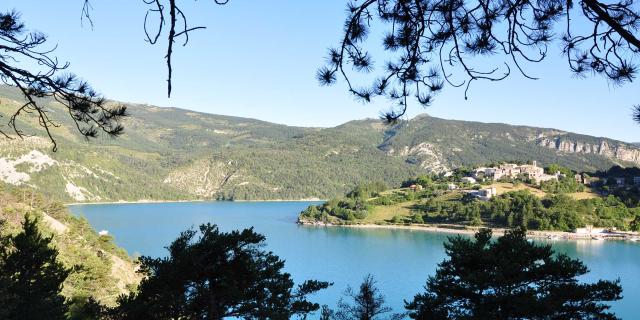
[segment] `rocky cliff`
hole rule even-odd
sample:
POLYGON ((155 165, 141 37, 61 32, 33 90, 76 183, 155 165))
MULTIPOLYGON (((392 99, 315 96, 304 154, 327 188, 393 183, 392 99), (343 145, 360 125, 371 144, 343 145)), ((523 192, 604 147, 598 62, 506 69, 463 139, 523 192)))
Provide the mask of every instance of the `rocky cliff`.
POLYGON ((546 137, 538 140, 538 145, 565 153, 592 154, 600 155, 615 160, 632 163, 636 165, 640 165, 640 149, 633 145, 620 142, 616 142, 606 139, 601 139, 600 141, 593 143, 586 142, 562 136, 556 136, 554 137, 546 137))

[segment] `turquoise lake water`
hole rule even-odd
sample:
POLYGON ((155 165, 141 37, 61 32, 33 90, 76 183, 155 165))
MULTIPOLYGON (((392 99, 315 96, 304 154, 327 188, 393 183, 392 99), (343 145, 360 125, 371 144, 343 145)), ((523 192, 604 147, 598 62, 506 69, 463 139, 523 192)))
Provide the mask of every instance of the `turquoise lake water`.
MULTIPOLYGON (((252 227, 266 236, 268 248, 286 261, 286 269, 298 283, 308 278, 333 282, 333 286, 313 297, 314 301, 334 307, 347 285, 356 287, 368 273, 373 274, 389 304, 397 311, 403 311, 403 301, 411 298, 422 289, 428 276, 434 273, 437 264, 445 258, 442 243, 451 235, 419 231, 378 229, 352 229, 348 228, 300 226, 295 223, 297 214, 313 202, 197 202, 191 203, 129 204, 89 205, 69 206, 73 214, 85 216, 96 230, 108 230, 115 238, 115 242, 133 255, 166 256, 165 247, 185 229, 207 222, 217 224, 223 231, 252 227)), ((640 300, 640 244, 629 242, 584 240, 580 241, 552 241, 554 248, 558 251, 583 260, 591 271, 583 280, 588 281, 620 278, 622 282, 624 299, 613 304, 615 313, 623 319, 638 319, 637 304, 640 300)))

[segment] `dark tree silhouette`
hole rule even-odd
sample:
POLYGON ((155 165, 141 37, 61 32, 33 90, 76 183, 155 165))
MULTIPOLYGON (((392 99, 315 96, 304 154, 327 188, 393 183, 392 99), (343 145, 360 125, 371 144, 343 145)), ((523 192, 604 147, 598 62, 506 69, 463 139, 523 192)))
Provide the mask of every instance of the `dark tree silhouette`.
POLYGON ((99 303, 95 298, 91 297, 76 296, 70 299, 69 315, 68 320, 119 320, 109 316, 109 308, 99 303))
POLYGON ((12 320, 67 319, 68 303, 61 293, 63 283, 71 271, 63 266, 57 259, 58 251, 51 247, 51 238, 43 237, 37 229, 37 220, 26 217, 23 223, 23 231, 15 236, 0 235, 0 319, 12 320))
MULTIPOLYGON (((167 94, 170 98, 172 90, 172 76, 173 72, 172 61, 174 46, 177 40, 182 40, 182 46, 186 46, 189 41, 189 36, 190 32, 201 29, 206 29, 206 26, 189 26, 188 19, 180 6, 186 1, 176 0, 141 0, 149 7, 146 12, 144 18, 144 30, 146 38, 145 41, 153 45, 157 44, 163 35, 166 36, 167 46, 165 57, 168 74, 167 79, 167 94), (168 20, 168 27, 165 26, 168 20)), ((91 16, 92 7, 90 0, 83 0, 83 4, 81 18, 81 22, 87 20, 92 27, 94 25, 91 16)), ((212 0, 216 5, 224 5, 228 4, 230 0, 212 0)))
POLYGON ((426 292, 416 295, 412 301, 405 304, 412 319, 616 319, 615 315, 608 312, 609 306, 602 302, 621 299, 622 290, 619 281, 601 281, 591 284, 579 283, 577 278, 587 273, 588 269, 582 262, 554 252, 549 245, 538 245, 527 241, 525 229, 514 229, 492 242, 490 230, 483 230, 476 234, 474 239, 459 237, 450 238, 445 245, 446 254, 449 258, 440 264, 435 276, 429 277, 426 286, 426 292))
MULTIPOLYGON (((0 219, 0 272, 4 269, 6 257, 11 244, 10 237, 6 235, 6 221, 0 219)), ((0 304, 2 304, 9 300, 14 299, 13 294, 8 291, 9 286, 11 282, 9 277, 3 275, 3 273, 0 273, 0 304)), ((0 319, 7 319, 10 311, 4 308, 0 308, 0 319)))
POLYGON ((632 60, 640 53, 638 29, 640 22, 638 9, 633 0, 612 1, 605 3, 594 0, 581 0, 575 9, 573 1, 557 0, 517 0, 509 1, 487 0, 365 0, 348 3, 344 35, 337 48, 330 49, 327 65, 318 70, 317 77, 322 85, 331 85, 340 77, 346 82, 350 92, 358 99, 367 102, 380 95, 394 101, 395 106, 381 117, 392 123, 405 114, 409 98, 414 97, 422 106, 430 106, 434 96, 447 84, 456 87, 465 87, 465 100, 471 83, 478 80, 499 81, 508 77, 515 68, 527 78, 536 79, 524 70, 523 63, 539 62, 546 58, 548 45, 555 40, 561 41, 570 70, 580 77, 590 72, 604 76, 616 85, 633 81, 637 70, 632 60), (388 27, 382 43, 391 58, 378 78, 370 85, 359 87, 353 81, 353 71, 367 73, 373 71, 373 59, 365 44, 372 24, 377 22, 388 27), (502 57, 503 63, 496 65, 480 56, 502 57), (586 28, 576 26, 576 20, 585 22, 586 28), (555 37, 554 32, 562 28, 562 37, 555 37))
MULTIPOLYGON (((62 63, 52 56, 55 47, 51 48, 46 47, 47 38, 44 34, 27 30, 24 24, 20 20, 20 16, 16 11, 0 13, 0 81, 7 85, 17 87, 24 97, 25 102, 9 116, 8 129, 21 139, 25 134, 18 126, 18 119, 22 116, 35 116, 53 144, 53 151, 57 149, 56 141, 52 134, 51 129, 59 125, 49 117, 50 111, 44 98, 51 98, 65 107, 80 133, 87 138, 96 137, 100 131, 113 136, 120 135, 124 129, 120 123, 121 118, 126 115, 126 108, 122 106, 108 106, 105 100, 101 97, 85 82, 79 79, 75 75, 67 73, 69 63, 62 63)), ((0 128, 0 133, 7 138, 12 138, 9 131, 0 128)))
MULTIPOLYGON (((169 25, 167 35, 167 49, 165 58, 168 72, 167 83, 167 93, 169 98, 171 96, 172 86, 172 64, 173 44, 180 38, 184 39, 182 45, 187 46, 189 39, 189 33, 195 30, 207 28, 203 26, 198 26, 192 27, 188 25, 188 21, 186 16, 180 8, 179 3, 182 1, 174 0, 143 0, 146 4, 151 6, 145 15, 144 22, 144 29, 146 36, 146 41, 151 44, 156 44, 163 33, 166 20, 168 17, 169 25), (154 15, 157 17, 156 23, 157 25, 155 31, 149 31, 152 29, 148 26, 149 18, 154 15)), ((230 0, 213 0, 217 5, 226 5, 230 0)), ((89 1, 85 0, 85 4, 89 1)))
POLYGON ((391 313, 392 309, 385 304, 385 299, 377 287, 375 279, 371 275, 367 275, 361 284, 357 293, 350 287, 347 288, 342 299, 338 303, 338 309, 334 314, 330 311, 323 309, 323 314, 329 318, 339 320, 365 320, 388 319, 401 319, 404 315, 391 313))
MULTIPOLYGON (((570 70, 580 77, 590 72, 602 75, 616 85, 633 81, 637 68, 632 61, 640 52, 638 29, 640 25, 640 14, 633 0, 614 1, 605 3, 594 0, 581 0, 577 9, 572 1, 559 0, 515 1, 482 0, 476 1, 452 0, 362 0, 348 3, 344 35, 337 48, 330 49, 327 66, 318 69, 317 78, 323 86, 333 84, 340 77, 347 83, 349 91, 359 100, 367 102, 377 96, 383 96, 395 102, 395 107, 381 115, 387 122, 394 122, 406 113, 409 97, 415 97, 422 106, 430 106, 435 96, 447 84, 456 87, 465 87, 465 100, 472 81, 480 80, 499 81, 508 78, 514 67, 527 78, 536 79, 523 70, 522 63, 543 61, 546 57, 548 45, 555 40, 561 42, 570 70), (348 66, 357 72, 370 73, 373 69, 373 60, 365 46, 370 27, 376 20, 389 27, 381 45, 393 57, 386 64, 382 75, 368 86, 359 87, 354 84, 348 66), (504 63, 497 66, 485 67, 486 63, 476 57, 503 55, 504 63), (576 20, 586 24, 586 28, 576 27, 576 20), (563 33, 559 38, 555 36, 555 30, 563 33)), ((150 7, 145 15, 144 26, 147 43, 156 44, 164 33, 166 20, 168 20, 166 62, 168 70, 168 96, 171 92, 173 43, 181 37, 185 46, 189 40, 189 33, 205 26, 189 26, 187 17, 180 8, 180 0, 143 0, 150 7), (155 31, 151 31, 150 20, 155 20, 155 31)), ((84 0, 83 16, 89 18, 89 0, 84 0)), ((213 0, 217 5, 226 5, 230 0, 213 0)), ((633 118, 639 122, 639 109, 635 106, 636 112, 633 118)))
POLYGON ((296 288, 289 274, 281 271, 285 263, 272 253, 261 250, 266 238, 250 229, 226 233, 220 232, 215 225, 208 224, 200 226, 199 238, 195 239, 197 233, 193 230, 185 231, 168 247, 169 257, 153 259, 148 257, 141 258, 141 270, 146 277, 142 280, 138 292, 119 299, 120 306, 114 311, 117 319, 221 319, 227 317, 259 319, 287 319, 297 316, 302 316, 319 309, 319 305, 308 301, 307 296, 329 286, 328 282, 306 281, 296 288))
POLYGON ((331 320, 333 316, 334 312, 326 305, 323 305, 320 312, 320 320, 331 320))
MULTIPOLYGON (((465 99, 471 83, 477 80, 499 81, 508 77, 514 68, 530 79, 536 79, 523 70, 522 64, 539 62, 546 58, 548 45, 555 40, 561 42, 570 70, 580 77, 590 73, 602 75, 617 86, 634 80, 637 68, 633 61, 640 51, 638 32, 640 17, 634 0, 613 0, 609 3, 592 0, 581 0, 576 7, 573 1, 557 0, 518 0, 508 1, 486 0, 471 1, 457 0, 362 0, 349 3, 344 35, 337 48, 329 50, 328 65, 318 70, 317 77, 322 85, 333 84, 339 77, 345 80, 351 93, 358 99, 368 102, 378 95, 388 98, 395 103, 391 110, 382 114, 383 119, 393 123, 406 113, 409 98, 415 97, 422 106, 429 106, 438 92, 447 84, 456 87, 465 87, 465 99), (374 60, 364 46, 371 24, 377 21, 389 27, 381 45, 389 52, 390 59, 381 75, 370 85, 360 87, 355 84, 349 67, 358 72, 372 72, 374 60), (503 64, 488 67, 482 56, 498 56, 504 59, 503 64), (586 28, 576 27, 576 20, 586 22, 586 28), (562 37, 555 36, 555 30, 562 30, 562 37)), ((57 149, 50 129, 56 125, 38 98, 52 97, 67 108, 80 133, 87 137, 95 137, 100 130, 112 136, 120 134, 123 129, 118 120, 126 114, 123 106, 107 107, 104 100, 83 81, 73 75, 62 73, 70 66, 52 57, 53 48, 43 48, 47 38, 42 33, 26 31, 16 12, 0 13, 0 79, 6 84, 19 87, 27 102, 10 117, 9 126, 18 137, 25 136, 15 123, 19 115, 34 114, 57 149)), ((144 17, 144 28, 147 43, 157 44, 163 36, 167 38, 166 63, 168 71, 167 91, 169 98, 172 90, 172 57, 176 41, 181 40, 183 46, 187 45, 190 32, 206 27, 190 26, 181 6, 187 0, 143 0, 149 7, 144 17)), ((82 0, 81 22, 87 21, 92 27, 90 0, 82 0)), ((640 107, 634 107, 634 119, 640 123, 640 107)), ((226 5, 230 0, 213 0, 217 5, 226 5)), ((10 136, 0 128, 0 135, 10 136)))

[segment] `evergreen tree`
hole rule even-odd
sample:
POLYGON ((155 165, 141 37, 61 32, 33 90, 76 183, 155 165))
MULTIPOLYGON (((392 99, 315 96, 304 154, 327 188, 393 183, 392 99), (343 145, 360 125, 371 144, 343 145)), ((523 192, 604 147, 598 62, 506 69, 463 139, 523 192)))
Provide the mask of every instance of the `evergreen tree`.
POLYGON ((333 316, 334 312, 326 305, 323 305, 321 309, 320 316, 320 320, 331 320, 333 316))
POLYGON ((435 276, 428 278, 426 292, 418 294, 405 306, 409 311, 409 316, 414 319, 617 319, 613 313, 608 312, 610 306, 602 302, 620 300, 622 289, 618 281, 601 281, 591 284, 579 283, 577 278, 587 273, 588 269, 582 262, 554 252, 549 245, 537 245, 526 240, 525 229, 520 228, 508 232, 495 241, 491 241, 491 230, 483 230, 476 234, 475 239, 470 239, 458 236, 450 239, 445 245, 446 253, 450 258, 440 264, 435 276))
POLYGON ((385 304, 385 299, 376 286, 376 282, 372 276, 368 275, 361 284, 358 291, 354 292, 352 288, 348 287, 344 294, 347 299, 353 302, 349 303, 342 299, 338 302, 338 309, 332 317, 338 320, 365 320, 388 319, 400 319, 404 316, 400 314, 389 314, 393 310, 385 304))
MULTIPOLYGON (((12 300, 12 294, 8 291, 9 285, 9 277, 4 276, 4 272, 5 261, 10 244, 10 237, 6 236, 4 228, 5 228, 6 224, 5 220, 0 220, 0 306, 6 305, 6 303, 12 300)), ((8 318, 8 314, 9 310, 3 307, 0 307, 0 319, 4 319, 8 318)))
POLYGON ((68 316, 68 320, 96 320, 101 319, 108 320, 113 319, 109 317, 109 308, 101 304, 95 298, 91 297, 79 296, 71 298, 68 316))
POLYGON ((4 319, 36 320, 45 319, 49 320, 66 319, 68 308, 67 300, 61 295, 63 283, 71 271, 63 266, 57 259, 58 253, 56 249, 50 246, 52 237, 43 237, 37 226, 37 219, 31 219, 27 216, 22 224, 24 231, 14 236, 5 236, 0 251, 0 301, 1 311, 0 316, 4 319))
POLYGON ((216 225, 205 224, 200 227, 200 237, 195 239, 197 232, 193 230, 184 231, 168 248, 169 257, 153 259, 148 257, 141 257, 141 270, 146 276, 142 281, 137 292, 121 298, 119 307, 114 310, 115 318, 122 319, 220 319, 228 317, 260 319, 288 319, 298 315, 305 315, 319 309, 319 305, 306 300, 307 296, 329 286, 329 283, 310 280, 294 288, 294 283, 289 274, 281 271, 285 263, 271 252, 262 251, 265 237, 249 229, 227 233, 219 231, 216 225))

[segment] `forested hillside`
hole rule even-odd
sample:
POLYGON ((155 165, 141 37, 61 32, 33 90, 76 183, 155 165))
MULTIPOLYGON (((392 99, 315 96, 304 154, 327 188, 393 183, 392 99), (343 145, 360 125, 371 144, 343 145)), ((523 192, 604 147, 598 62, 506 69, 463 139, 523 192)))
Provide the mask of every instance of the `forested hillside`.
MULTIPOLYGON (((424 115, 387 127, 376 119, 353 121, 331 128, 307 128, 286 126, 252 119, 207 114, 173 108, 161 108, 147 105, 127 104, 130 116, 125 122, 125 134, 117 139, 101 138, 87 142, 74 131, 72 123, 56 103, 50 103, 51 115, 61 126, 53 131, 60 147, 55 154, 35 121, 18 123, 21 130, 35 136, 22 140, 0 139, 0 180, 11 185, 32 187, 49 196, 68 202, 86 202, 132 200, 218 199, 282 199, 327 198, 343 194, 357 184, 369 181, 381 181, 391 186, 422 173, 447 170, 460 166, 471 166, 496 161, 537 161, 542 164, 557 163, 578 171, 606 169, 615 164, 627 166, 640 164, 640 148, 618 141, 568 133, 557 130, 507 125, 445 120, 424 115)), ((0 113, 6 130, 7 113, 20 104, 21 98, 12 88, 2 86, 0 90, 0 113)))

